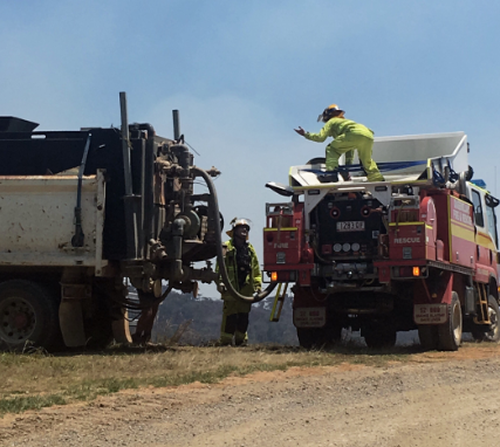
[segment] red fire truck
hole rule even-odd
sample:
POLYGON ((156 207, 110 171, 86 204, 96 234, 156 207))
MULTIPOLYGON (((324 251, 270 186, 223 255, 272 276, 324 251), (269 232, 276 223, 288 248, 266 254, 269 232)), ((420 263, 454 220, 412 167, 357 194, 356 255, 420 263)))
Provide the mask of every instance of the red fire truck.
POLYGON ((368 183, 360 164, 347 166, 350 176, 349 181, 340 176, 337 183, 320 183, 317 176, 324 171, 324 159, 314 159, 302 166, 290 168, 288 187, 272 182, 265 185, 289 199, 284 202, 266 204, 266 226, 264 230, 264 269, 275 283, 293 283, 293 318, 301 347, 319 347, 339 340, 344 327, 360 332, 369 347, 378 348, 394 346, 397 332, 417 329, 421 343, 426 349, 457 350, 464 332, 471 332, 475 339, 497 342, 500 338, 500 317, 498 289, 498 246, 497 223, 494 208, 500 203, 486 188, 484 182, 474 179, 468 160, 469 145, 463 132, 440 134, 377 138, 372 151, 386 181, 368 183))

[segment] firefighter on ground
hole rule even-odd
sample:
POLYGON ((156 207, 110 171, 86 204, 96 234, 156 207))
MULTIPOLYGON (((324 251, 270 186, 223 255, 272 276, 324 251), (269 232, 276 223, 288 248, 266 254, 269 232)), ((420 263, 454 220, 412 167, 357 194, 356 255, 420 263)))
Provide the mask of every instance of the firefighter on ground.
POLYGON ((357 149, 359 159, 366 173, 368 181, 383 181, 384 179, 372 157, 373 137, 373 131, 365 126, 345 118, 344 113, 336 104, 332 104, 325 109, 322 114, 318 117, 318 121, 324 122, 325 124, 319 133, 313 133, 307 132, 299 126, 295 131, 300 135, 312 141, 321 142, 325 141, 327 137, 333 137, 334 139, 326 148, 326 159, 325 163, 327 173, 317 177, 322 182, 336 182, 338 178, 338 162, 341 155, 346 153, 346 165, 352 163, 354 153, 354 149, 357 149))
MULTIPOLYGON (((258 260, 255 249, 248 241, 250 226, 248 220, 235 218, 231 223, 232 229, 226 233, 232 238, 224 244, 224 259, 229 279, 234 288, 242 295, 250 297, 261 290, 262 278, 258 260)), ((247 332, 251 303, 233 297, 226 289, 220 296, 224 301, 219 345, 232 345, 233 343, 237 346, 245 345, 248 339, 247 332)), ((217 271, 221 268, 218 264, 217 271)))

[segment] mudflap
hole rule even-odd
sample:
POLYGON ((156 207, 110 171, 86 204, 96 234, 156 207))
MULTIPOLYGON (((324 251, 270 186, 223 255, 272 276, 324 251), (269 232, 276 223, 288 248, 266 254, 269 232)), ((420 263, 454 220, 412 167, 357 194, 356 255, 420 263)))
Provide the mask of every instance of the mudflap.
POLYGON ((453 284, 453 280, 454 276, 452 272, 441 271, 436 277, 432 276, 427 279, 423 279, 414 283, 414 308, 413 317, 414 321, 417 325, 438 324, 442 324, 446 322, 448 317, 447 309, 452 300, 453 284))

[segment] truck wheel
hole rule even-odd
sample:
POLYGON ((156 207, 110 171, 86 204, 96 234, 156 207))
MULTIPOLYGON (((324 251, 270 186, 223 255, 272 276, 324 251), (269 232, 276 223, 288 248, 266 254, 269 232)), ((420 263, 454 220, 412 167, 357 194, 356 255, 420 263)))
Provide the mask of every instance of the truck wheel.
POLYGON ((457 351, 462 339, 462 312, 460 303, 457 292, 453 291, 451 303, 447 306, 447 314, 448 318, 446 323, 438 325, 439 339, 439 349, 445 351, 457 351))
POLYGON ((439 344, 439 340, 438 327, 435 325, 418 325, 418 332, 421 346, 426 350, 433 350, 437 349, 439 344))
POLYGON ((500 309, 498 304, 496 300, 493 296, 489 295, 488 300, 488 312, 491 325, 474 325, 471 331, 473 336, 475 340, 479 341, 483 341, 492 342, 496 343, 500 341, 500 309))
POLYGON ((341 340, 342 330, 341 324, 336 321, 329 320, 324 328, 297 328, 297 334, 300 346, 309 349, 314 349, 329 348, 331 347, 341 340))
POLYGON ((326 345, 328 341, 326 339, 325 332, 324 328, 297 328, 297 334, 300 346, 306 349, 320 349, 326 345))
POLYGON ((100 299, 95 305, 94 310, 90 318, 84 320, 85 331, 87 338, 86 348, 93 350, 101 350, 105 348, 113 341, 112 322, 108 306, 104 299, 100 299))
POLYGON ((29 280, 10 280, 0 284, 0 348, 9 350, 20 351, 32 344, 50 349, 61 345, 61 336, 58 317, 59 298, 42 285, 29 280))
POLYGON ((324 332, 322 328, 297 328, 297 335, 299 342, 300 346, 306 349, 320 348, 325 344, 324 337, 324 332))
POLYGON ((377 325, 378 326, 367 327, 363 332, 363 336, 368 347, 374 349, 391 348, 395 346, 397 335, 397 331, 390 327, 385 327, 377 325))

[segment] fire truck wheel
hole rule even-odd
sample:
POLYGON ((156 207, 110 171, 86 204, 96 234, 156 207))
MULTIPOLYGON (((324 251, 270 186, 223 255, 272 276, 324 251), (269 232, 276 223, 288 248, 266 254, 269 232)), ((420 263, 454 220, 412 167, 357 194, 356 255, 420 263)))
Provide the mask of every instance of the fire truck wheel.
POLYGON ((453 291, 451 303, 448 306, 447 312, 448 316, 447 322, 438 326, 439 338, 439 349, 445 351, 457 351, 462 339, 462 312, 458 295, 455 291, 453 291))
POLYGON ((363 331, 363 336, 368 347, 372 349, 376 349, 391 348, 395 345, 397 336, 397 331, 390 326, 382 324, 378 324, 376 325, 371 325, 363 331))
POLYGON ((297 328, 297 335, 299 342, 300 346, 306 349, 311 349, 317 346, 319 339, 321 335, 321 330, 317 328, 297 328))
POLYGON ((297 328, 297 334, 300 346, 306 349, 319 349, 331 347, 333 345, 341 339, 341 335, 342 327, 334 325, 322 328, 297 328))
POLYGON ((491 294, 488 298, 488 302, 489 310, 488 308, 489 317, 491 324, 489 325, 474 325, 471 331, 473 336, 475 340, 479 341, 483 341, 492 342, 496 343, 500 341, 500 309, 498 304, 495 298, 491 294))
POLYGON ((60 346, 62 338, 60 331, 58 315, 59 301, 58 296, 42 285, 32 281, 24 280, 10 280, 0 284, 0 348, 18 351, 22 351, 31 346, 43 347, 47 349, 52 349, 60 346))
POLYGON ((439 338, 438 327, 435 325, 418 325, 418 332, 421 346, 426 350, 434 350, 438 348, 439 342, 439 338))

